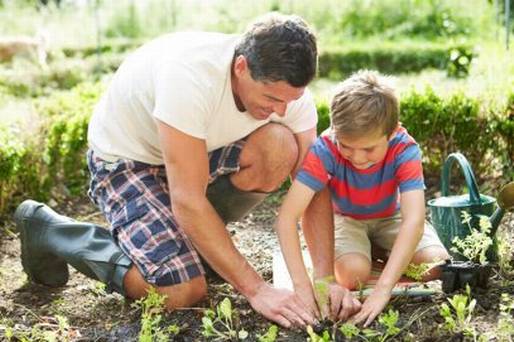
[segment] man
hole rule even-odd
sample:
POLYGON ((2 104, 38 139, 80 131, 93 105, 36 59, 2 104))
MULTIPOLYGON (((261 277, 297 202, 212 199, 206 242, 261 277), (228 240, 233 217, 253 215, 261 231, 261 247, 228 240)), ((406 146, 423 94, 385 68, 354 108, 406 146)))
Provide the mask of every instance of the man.
POLYGON ((164 36, 146 44, 129 56, 115 74, 109 88, 96 108, 89 127, 88 165, 91 173, 90 196, 106 216, 114 242, 105 230, 90 224, 74 222, 33 201, 23 203, 15 213, 22 241, 22 260, 25 270, 34 281, 49 285, 62 285, 68 280, 66 262, 88 275, 106 282, 113 289, 131 298, 144 297, 151 285, 167 297, 166 304, 169 309, 191 306, 206 295, 207 285, 200 256, 220 275, 245 296, 256 311, 284 326, 312 324, 314 318, 300 298, 291 291, 273 288, 262 279, 235 247, 225 227, 226 222, 241 218, 270 192, 276 189, 289 174, 294 174, 315 136, 316 114, 315 105, 305 86, 315 77, 317 54, 315 37, 300 17, 273 14, 256 21, 242 37, 215 33, 177 33, 164 36))

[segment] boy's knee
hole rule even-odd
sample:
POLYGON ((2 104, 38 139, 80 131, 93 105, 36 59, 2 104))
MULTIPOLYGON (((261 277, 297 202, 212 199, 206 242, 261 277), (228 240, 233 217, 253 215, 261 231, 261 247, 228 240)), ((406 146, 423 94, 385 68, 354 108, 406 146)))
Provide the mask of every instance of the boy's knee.
POLYGON ((355 253, 344 255, 336 260, 335 265, 335 273, 337 282, 341 285, 349 289, 358 289, 366 283, 371 274, 371 263, 366 256, 355 253))

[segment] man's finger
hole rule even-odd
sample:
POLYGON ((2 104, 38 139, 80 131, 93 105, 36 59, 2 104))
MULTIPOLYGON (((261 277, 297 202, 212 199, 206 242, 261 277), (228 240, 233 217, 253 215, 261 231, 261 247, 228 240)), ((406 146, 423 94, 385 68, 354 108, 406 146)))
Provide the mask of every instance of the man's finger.
POLYGON ((308 321, 306 321, 300 317, 300 315, 292 309, 287 307, 283 307, 281 311, 281 314, 289 320, 293 325, 302 327, 306 325, 308 321))
POLYGON ((300 315, 304 321, 305 321, 309 324, 313 324, 317 316, 318 317, 319 317, 319 313, 317 307, 315 303, 312 304, 314 305, 309 305, 305 303, 297 296, 295 296, 293 303, 295 303, 290 305, 291 309, 300 315))
POLYGON ((289 328, 293 325, 292 324, 288 319, 281 315, 276 315, 271 319, 280 325, 285 328, 289 328))

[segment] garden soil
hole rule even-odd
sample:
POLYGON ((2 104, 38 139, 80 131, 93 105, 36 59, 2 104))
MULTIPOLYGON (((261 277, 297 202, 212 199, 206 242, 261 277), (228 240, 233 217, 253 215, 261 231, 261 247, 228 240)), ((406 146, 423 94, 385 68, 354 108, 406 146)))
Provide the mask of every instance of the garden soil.
MULTIPOLYGON (((12 221, 8 219, 0 224, 0 340, 6 340, 6 325, 15 336, 37 336, 38 332, 50 331, 64 340, 85 341, 137 341, 141 326, 141 310, 134 302, 123 299, 119 294, 106 294, 96 281, 87 278, 73 270, 67 285, 59 288, 51 288, 28 283, 20 262, 20 246, 12 221), (58 317, 65 317, 69 323, 59 330, 58 317)), ((170 339, 176 341, 207 341, 201 334, 204 308, 213 307, 225 298, 229 298, 234 306, 236 327, 243 328, 250 334, 245 341, 258 341, 258 335, 264 335, 271 323, 253 311, 245 298, 218 277, 209 275, 209 297, 195 307, 164 314, 160 326, 164 328, 173 323, 180 328, 179 334, 170 339)), ((278 245, 272 226, 278 207, 278 197, 272 197, 259 206, 241 222, 229 224, 227 228, 240 251, 247 257, 264 279, 271 281, 272 256, 278 245)), ((439 314, 440 306, 448 297, 441 293, 430 297, 412 298, 398 297, 391 301, 391 306, 400 312, 399 326, 405 328, 392 340, 405 341, 461 341, 470 339, 461 334, 451 334, 442 329, 444 321, 439 314)), ((514 283, 500 277, 496 268, 487 290, 479 290, 474 294, 477 303, 471 324, 482 335, 493 332, 497 325, 501 293, 507 293, 514 297, 514 283)), ((87 200, 83 199, 53 206, 61 213, 79 219, 106 225, 101 216, 87 200)), ((277 341, 307 341, 307 334, 300 329, 280 329, 277 341)), ((499 230, 514 231, 514 214, 507 214, 499 230)), ((383 330, 377 322, 371 328, 383 330)))

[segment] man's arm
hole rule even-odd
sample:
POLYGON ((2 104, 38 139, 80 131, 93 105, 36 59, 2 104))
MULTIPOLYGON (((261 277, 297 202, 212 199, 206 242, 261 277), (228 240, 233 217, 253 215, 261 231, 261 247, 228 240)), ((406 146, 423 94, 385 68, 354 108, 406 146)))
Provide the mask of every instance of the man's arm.
POLYGON ((291 293, 271 288, 257 273, 235 247, 222 221, 206 197, 206 191, 208 184, 208 156, 204 140, 193 137, 163 123, 158 121, 159 133, 169 186, 172 208, 177 220, 199 252, 217 272, 247 298, 255 309, 268 318, 277 322, 286 327, 292 324, 301 324, 312 321, 311 317, 302 306, 301 301, 291 293))
POLYGON ((412 259, 416 248, 424 232, 425 209, 424 190, 412 190, 402 193, 400 201, 402 220, 399 233, 393 245, 390 255, 383 271, 373 291, 364 303, 361 311, 352 320, 356 323, 365 322, 365 326, 369 325, 387 304, 390 298, 391 291, 412 259))

